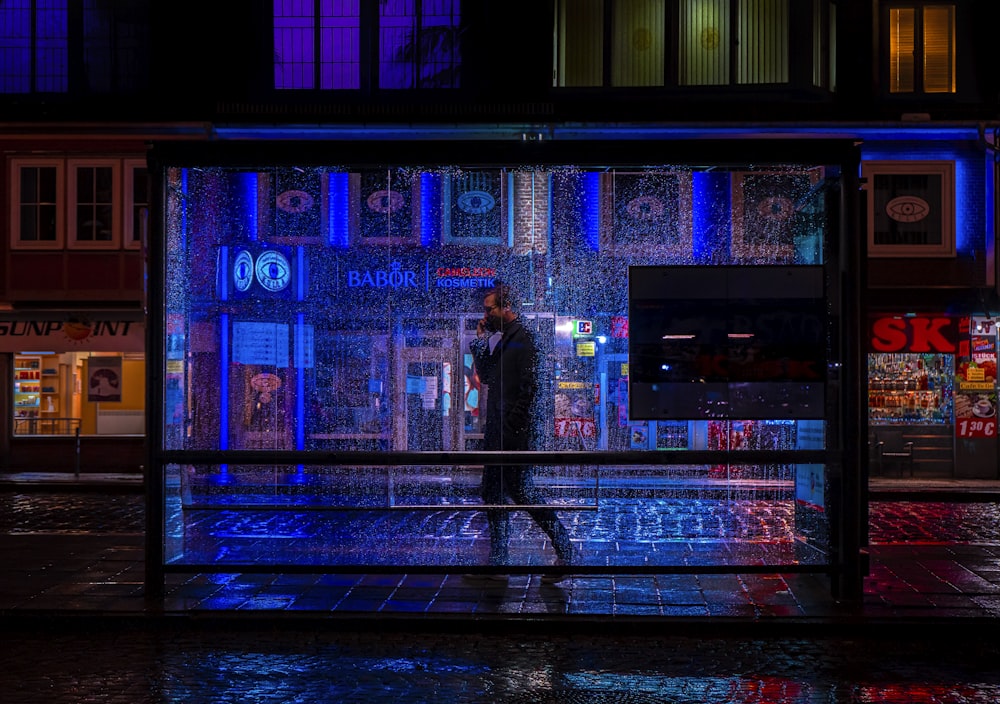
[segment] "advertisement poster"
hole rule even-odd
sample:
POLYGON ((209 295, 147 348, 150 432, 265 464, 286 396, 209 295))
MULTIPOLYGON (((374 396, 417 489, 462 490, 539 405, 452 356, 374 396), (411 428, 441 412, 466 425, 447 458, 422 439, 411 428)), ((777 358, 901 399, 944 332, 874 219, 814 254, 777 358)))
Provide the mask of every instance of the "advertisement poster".
POLYGON ((648 428, 646 425, 633 425, 630 430, 630 449, 648 449, 649 445, 648 428))
POLYGON ((90 357, 88 364, 88 381, 87 385, 88 393, 87 402, 121 402, 122 366, 121 357, 90 357))
POLYGON ((969 356, 959 357, 957 361, 955 385, 955 430, 957 438, 994 438, 997 434, 996 414, 997 410, 996 375, 997 360, 996 337, 972 335, 969 356))
POLYGON ((596 426, 594 418, 594 390, 592 384, 585 382, 559 381, 557 385, 555 396, 555 434, 556 438, 575 437, 586 439, 592 439, 596 437, 596 426))

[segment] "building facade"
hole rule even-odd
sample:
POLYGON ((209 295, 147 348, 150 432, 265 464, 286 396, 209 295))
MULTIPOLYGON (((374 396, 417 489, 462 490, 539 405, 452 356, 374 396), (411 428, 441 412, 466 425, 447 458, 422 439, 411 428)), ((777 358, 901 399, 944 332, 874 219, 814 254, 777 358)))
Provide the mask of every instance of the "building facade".
MULTIPOLYGON (((793 454, 755 463, 684 454, 703 478, 775 479, 790 486, 801 536, 819 552, 778 559, 855 574, 861 528, 831 535, 808 507, 857 517, 868 471, 931 477, 997 478, 996 387, 996 95, 988 31, 998 10, 989 2, 858 2, 767 0, 656 0, 525 3, 359 2, 218 3, 208 11, 189 2, 4 8, 4 155, 3 377, 9 379, 3 446, 9 469, 56 465, 94 470, 150 468, 156 481, 186 466, 176 500, 213 503, 228 481, 264 485, 260 469, 219 473, 220 458, 168 453, 279 450, 296 467, 320 452, 476 452, 481 434, 477 383, 465 351, 479 315, 476 295, 497 278, 514 283, 551 361, 539 425, 544 452, 605 452, 637 484, 654 462, 631 452, 822 452, 818 469, 793 454), (701 350, 675 342, 652 371, 639 365, 632 278, 650 266, 719 282, 741 268, 778 267, 796 283, 763 299, 787 321, 822 320, 823 343, 790 354, 788 331, 757 344, 701 350), (823 314, 804 312, 805 271, 819 271, 823 314), (815 382, 824 393, 780 405, 815 382), (708 412, 717 392, 736 411, 708 412), (784 364, 733 362, 748 353, 784 364), (759 405, 739 402, 749 383, 759 405)), ((666 287, 652 298, 708 328, 721 322, 706 309, 728 310, 757 291, 734 284, 732 297, 666 287)), ((346 493, 351 500, 386 502, 387 479, 346 493)), ((193 553, 166 550, 163 563, 205 566, 193 553)))

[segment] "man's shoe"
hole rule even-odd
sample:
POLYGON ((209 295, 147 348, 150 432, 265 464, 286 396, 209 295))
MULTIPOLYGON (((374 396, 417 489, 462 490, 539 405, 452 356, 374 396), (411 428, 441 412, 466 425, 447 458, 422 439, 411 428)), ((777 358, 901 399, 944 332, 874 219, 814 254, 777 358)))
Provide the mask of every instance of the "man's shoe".
MULTIPOLYGON (((557 584, 573 576, 569 574, 546 574, 541 577, 542 584, 557 584)), ((571 566, 578 562, 578 555, 574 549, 569 558, 557 557, 554 566, 561 567, 571 566)))
POLYGON ((463 580, 473 582, 498 582, 507 583, 509 580, 509 575, 500 573, 469 573, 462 576, 463 580))

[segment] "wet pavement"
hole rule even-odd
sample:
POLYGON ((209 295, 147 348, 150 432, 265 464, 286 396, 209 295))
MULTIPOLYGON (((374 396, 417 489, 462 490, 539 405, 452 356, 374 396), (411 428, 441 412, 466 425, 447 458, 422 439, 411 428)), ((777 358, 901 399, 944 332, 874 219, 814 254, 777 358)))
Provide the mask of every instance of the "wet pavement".
POLYGON ((871 566, 862 604, 849 607, 831 599, 827 579, 812 574, 607 575, 576 577, 558 586, 543 586, 536 575, 517 575, 507 585, 471 584, 455 575, 170 574, 164 601, 147 600, 144 591, 144 498, 137 488, 91 491, 8 488, 0 494, 0 622, 3 626, 0 700, 15 702, 480 702, 997 702, 1000 690, 1000 509, 989 494, 943 501, 873 501, 870 512, 871 566))
POLYGON ((534 631, 491 634, 390 631, 340 632, 321 627, 267 628, 192 626, 186 623, 149 628, 96 625, 86 637, 59 627, 8 631, 5 638, 12 646, 0 674, 0 690, 9 702, 118 702, 133 704, 173 702, 527 702, 660 702, 768 704, 862 702, 870 704, 994 703, 1000 699, 997 643, 947 634, 854 637, 652 636, 603 636, 597 633, 544 635, 534 631))

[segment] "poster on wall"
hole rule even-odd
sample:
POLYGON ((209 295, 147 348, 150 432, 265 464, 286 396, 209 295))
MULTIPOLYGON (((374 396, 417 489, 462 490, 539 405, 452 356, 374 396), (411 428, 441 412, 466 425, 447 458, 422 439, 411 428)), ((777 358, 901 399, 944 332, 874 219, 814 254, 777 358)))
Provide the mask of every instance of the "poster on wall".
POLYGON ((417 243, 413 206, 417 178, 415 173, 401 169, 387 171, 375 170, 362 172, 358 178, 359 190, 355 206, 359 214, 357 242, 367 244, 386 244, 417 243))
POLYGON ((997 355, 996 340, 994 336, 972 335, 969 350, 970 354, 958 357, 956 368, 955 391, 955 420, 956 436, 960 438, 993 438, 997 436, 997 395, 996 391, 997 373, 997 355))
POLYGON ((88 393, 87 402, 121 402, 122 368, 122 357, 90 357, 88 361, 88 381, 87 385, 88 393))
POLYGON ((733 255, 742 260, 752 260, 789 262, 794 261, 796 236, 802 227, 802 207, 812 191, 817 174, 813 172, 797 173, 761 173, 734 174, 734 205, 733 255))
POLYGON ((581 381, 558 381, 555 396, 555 438, 580 438, 582 443, 593 440, 596 435, 596 426, 594 418, 594 390, 592 384, 581 381))
POLYGON ((601 230, 601 249, 639 253, 650 251, 651 247, 668 246, 677 251, 691 251, 690 223, 687 215, 691 189, 689 177, 674 172, 636 172, 618 171, 607 175, 601 186, 614 205, 608 214, 612 219, 601 230))
POLYGON ((464 170, 448 175, 445 182, 445 224, 444 233, 448 242, 479 243, 492 243, 497 244, 506 239, 506 213, 505 190, 507 174, 502 170, 464 170))
POLYGON ((954 235, 950 232, 954 222, 949 195, 954 188, 954 162, 910 162, 904 165, 897 162, 870 163, 864 168, 870 194, 869 217, 869 253, 877 256, 896 255, 892 248, 919 247, 926 254, 943 254, 954 253, 954 235))

